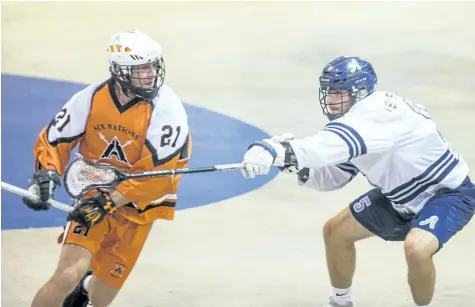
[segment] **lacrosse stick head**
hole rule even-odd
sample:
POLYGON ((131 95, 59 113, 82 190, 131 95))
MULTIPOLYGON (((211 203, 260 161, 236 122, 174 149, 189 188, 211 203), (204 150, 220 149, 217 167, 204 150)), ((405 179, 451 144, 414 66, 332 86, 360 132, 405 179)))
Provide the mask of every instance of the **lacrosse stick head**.
POLYGON ((64 185, 66 190, 70 196, 76 199, 80 198, 93 189, 102 188, 114 188, 122 179, 121 171, 111 165, 103 163, 95 164, 89 161, 85 160, 82 156, 78 156, 67 168, 64 177, 64 185))

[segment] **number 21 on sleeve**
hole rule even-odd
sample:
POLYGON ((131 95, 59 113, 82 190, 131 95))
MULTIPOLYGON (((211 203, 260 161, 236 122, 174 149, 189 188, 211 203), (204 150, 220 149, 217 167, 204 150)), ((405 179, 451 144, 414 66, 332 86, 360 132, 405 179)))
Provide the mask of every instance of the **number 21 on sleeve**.
POLYGON ((181 131, 181 127, 179 126, 178 126, 174 128, 173 127, 169 125, 165 125, 162 129, 163 133, 161 139, 160 146, 163 147, 168 146, 175 147, 181 131), (172 141, 173 138, 173 143, 172 141))

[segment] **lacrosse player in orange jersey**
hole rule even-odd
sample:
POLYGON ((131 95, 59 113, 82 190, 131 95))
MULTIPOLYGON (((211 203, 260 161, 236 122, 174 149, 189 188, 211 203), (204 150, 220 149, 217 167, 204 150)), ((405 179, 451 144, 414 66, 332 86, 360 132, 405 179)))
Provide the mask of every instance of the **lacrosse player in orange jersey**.
MULTIPOLYGON (((113 35, 107 47, 110 65, 111 77, 76 93, 65 105, 48 126, 41 131, 35 146, 36 172, 29 190, 39 196, 41 201, 24 198, 26 205, 35 210, 45 210, 49 208, 45 201, 51 198, 70 159, 71 152, 76 145, 80 154, 87 160, 100 163, 107 163, 127 172, 138 172, 186 167, 191 153, 191 140, 186 112, 182 103, 173 90, 163 83, 165 71, 160 45, 142 32, 131 30, 113 35)), ((58 266, 52 277, 37 293, 32 303, 33 307, 84 307, 90 301, 95 307, 108 306, 117 294, 133 268, 145 242, 154 221, 158 219, 173 220, 175 211, 176 193, 180 175, 156 178, 139 179, 123 181, 112 191, 96 190, 79 201, 75 210, 69 214, 67 224, 61 240, 63 244, 58 266)))

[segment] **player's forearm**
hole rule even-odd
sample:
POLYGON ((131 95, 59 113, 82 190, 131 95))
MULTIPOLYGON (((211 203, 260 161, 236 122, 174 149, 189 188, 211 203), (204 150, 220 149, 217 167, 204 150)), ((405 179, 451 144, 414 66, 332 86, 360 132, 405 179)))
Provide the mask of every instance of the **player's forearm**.
POLYGON ((64 164, 61 159, 60 155, 52 149, 48 148, 42 144, 35 146, 35 170, 44 169, 49 169, 54 170, 60 174, 63 174, 64 170, 64 164))
POLYGON ((171 189, 171 182, 169 177, 164 177, 160 178, 155 178, 135 180, 129 180, 121 182, 115 189, 122 194, 129 202, 138 203, 147 203, 155 200, 162 197, 166 194, 173 194, 173 191, 171 189))
POLYGON ((115 204, 117 208, 119 208, 125 205, 130 202, 121 192, 117 190, 113 190, 110 194, 110 196, 112 200, 115 204))
POLYGON ((310 137, 309 138, 293 140, 289 142, 298 165, 301 169, 306 167, 314 169, 335 165, 344 162, 348 161, 348 152, 347 148, 334 146, 331 144, 324 144, 317 139, 310 137))

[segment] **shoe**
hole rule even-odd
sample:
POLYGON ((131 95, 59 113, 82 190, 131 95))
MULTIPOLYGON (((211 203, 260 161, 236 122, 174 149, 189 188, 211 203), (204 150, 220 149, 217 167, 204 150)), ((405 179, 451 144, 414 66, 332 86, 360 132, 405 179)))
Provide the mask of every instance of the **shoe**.
POLYGON ((65 299, 63 303, 62 307, 87 307, 89 303, 89 299, 87 291, 83 288, 83 282, 86 277, 92 275, 93 273, 90 269, 83 277, 78 284, 73 290, 65 299))
POLYGON ((342 304, 335 302, 333 298, 331 297, 330 296, 330 300, 328 304, 321 307, 356 307, 352 302, 348 302, 344 304, 342 304))

